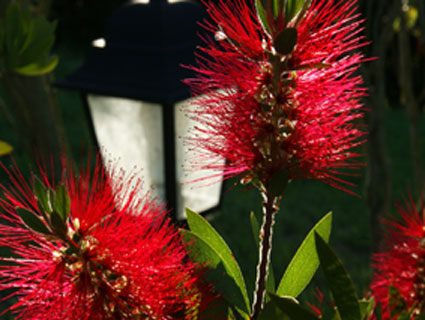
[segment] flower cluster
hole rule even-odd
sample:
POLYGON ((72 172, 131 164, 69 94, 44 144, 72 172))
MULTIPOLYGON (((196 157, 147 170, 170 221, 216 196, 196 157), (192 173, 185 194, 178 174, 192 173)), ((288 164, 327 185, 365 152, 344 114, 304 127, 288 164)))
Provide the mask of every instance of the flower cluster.
POLYGON ((414 319, 418 315, 423 313, 425 309, 425 225, 424 208, 423 203, 419 208, 412 201, 404 207, 399 206, 398 210, 401 217, 401 222, 389 221, 388 223, 392 230, 387 234, 386 243, 388 250, 380 253, 375 253, 373 257, 374 262, 373 267, 375 271, 371 287, 376 303, 381 305, 382 313, 382 319, 396 319, 402 312, 411 314, 410 318, 414 319))
POLYGON ((12 258, 2 258, 0 269, 0 289, 14 289, 12 294, 20 299, 10 308, 18 314, 18 319, 88 319, 93 320, 124 319, 199 319, 199 307, 207 308, 204 301, 213 302, 214 298, 206 285, 201 283, 201 267, 188 259, 177 230, 167 219, 162 205, 148 197, 138 198, 139 186, 129 189, 130 181, 117 174, 109 178, 99 163, 92 175, 89 171, 76 173, 68 167, 62 184, 55 185, 49 182, 44 173, 42 179, 34 178, 32 184, 27 184, 17 169, 9 171, 13 187, 2 186, 6 198, 0 201, 3 209, 0 218, 6 222, 0 225, 0 245, 11 247, 12 258))
POLYGON ((259 181, 265 184, 276 172, 285 171, 290 180, 313 178, 341 188, 344 181, 338 176, 347 169, 356 169, 359 165, 354 158, 360 155, 350 150, 360 144, 364 135, 354 120, 362 117, 360 99, 364 94, 361 77, 355 74, 364 58, 356 49, 362 46, 360 20, 355 8, 356 1, 321 0, 305 1, 305 9, 291 19, 279 13, 274 19, 266 19, 274 14, 272 9, 265 11, 258 7, 262 0, 257 2, 257 13, 252 2, 243 0, 227 1, 220 0, 217 4, 207 3, 209 14, 214 22, 205 22, 206 29, 215 34, 215 39, 205 38, 206 45, 198 55, 198 67, 192 67, 198 74, 197 78, 187 80, 197 98, 196 102, 187 108, 190 115, 198 124, 194 131, 195 137, 189 138, 189 144, 200 153, 192 165, 211 169, 224 170, 223 177, 241 174, 242 182, 259 181), (224 158, 227 162, 217 161, 217 156, 224 158))

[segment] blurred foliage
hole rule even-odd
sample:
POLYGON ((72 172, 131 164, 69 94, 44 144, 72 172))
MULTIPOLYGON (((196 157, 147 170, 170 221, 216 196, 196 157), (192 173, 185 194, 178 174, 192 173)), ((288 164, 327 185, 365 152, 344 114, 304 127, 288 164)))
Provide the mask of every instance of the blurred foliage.
POLYGON ((9 144, 7 142, 3 141, 0 140, 0 156, 3 156, 9 154, 13 151, 13 147, 9 144))
POLYGON ((29 7, 22 8, 18 1, 12 1, 7 9, 4 17, 0 22, 0 52, 1 70, 8 72, 15 72, 24 75, 30 76, 39 75, 51 72, 56 66, 58 62, 58 56, 50 56, 50 51, 54 43, 56 23, 47 21, 45 17, 32 15, 29 7))
MULTIPOLYGON (((418 20, 418 16, 419 14, 418 10, 415 6, 411 5, 407 5, 405 9, 404 10, 406 16, 407 28, 411 30, 415 28, 418 20)), ((393 25, 393 27, 396 32, 400 32, 400 25, 401 21, 400 17, 398 17, 394 20, 393 25)))

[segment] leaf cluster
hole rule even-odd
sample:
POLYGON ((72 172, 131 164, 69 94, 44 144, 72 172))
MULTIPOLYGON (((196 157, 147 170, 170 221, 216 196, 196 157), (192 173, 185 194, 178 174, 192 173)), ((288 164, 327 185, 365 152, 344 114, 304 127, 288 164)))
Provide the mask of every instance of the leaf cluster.
POLYGON ((1 66, 2 70, 9 72, 14 72, 28 76, 34 76, 44 74, 50 72, 56 67, 58 60, 58 56, 50 56, 50 52, 54 43, 55 37, 56 22, 49 22, 44 16, 33 16, 29 8, 21 6, 19 1, 13 0, 7 9, 4 18, 0 20, 0 52, 1 66))
MULTIPOLYGON (((260 315, 259 320, 281 319, 286 320, 295 319, 316 320, 320 319, 333 320, 364 320, 369 318, 374 306, 374 300, 359 300, 351 280, 341 262, 327 243, 331 234, 332 213, 328 213, 313 227, 301 244, 285 271, 279 283, 276 288, 273 270, 270 270, 267 282, 267 294, 266 303, 260 315), (311 310, 300 305, 297 298, 309 283, 313 277, 320 264, 321 265, 336 304, 323 311, 322 315, 316 315, 311 310)), ((203 264, 208 268, 207 279, 221 296, 229 311, 228 319, 250 319, 251 308, 244 278, 239 266, 230 249, 223 239, 203 217, 186 208, 187 217, 190 230, 181 230, 184 241, 191 248, 190 253, 192 259, 203 264)), ((259 225, 255 215, 251 212, 251 220, 252 232, 258 244, 259 238, 259 225)))
POLYGON ((68 193, 64 184, 58 185, 55 190, 44 185, 40 178, 34 177, 33 187, 37 203, 38 214, 35 212, 26 208, 18 207, 16 209, 18 215, 26 226, 33 231, 48 237, 58 238, 64 241, 70 245, 70 248, 76 249, 74 239, 69 239, 67 233, 68 232, 67 223, 71 210, 70 199, 68 193))

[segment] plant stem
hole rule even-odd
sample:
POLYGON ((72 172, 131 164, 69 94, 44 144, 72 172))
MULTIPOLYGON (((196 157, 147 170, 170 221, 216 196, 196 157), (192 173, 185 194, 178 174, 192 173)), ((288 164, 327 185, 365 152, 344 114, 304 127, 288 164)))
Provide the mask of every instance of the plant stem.
POLYGON ((258 318, 259 314, 263 307, 266 291, 266 282, 268 274, 272 244, 272 234, 275 214, 278 210, 278 197, 272 196, 266 191, 262 192, 263 200, 263 221, 260 232, 259 261, 257 267, 257 271, 256 288, 254 292, 254 298, 253 300, 251 320, 255 320, 258 318))

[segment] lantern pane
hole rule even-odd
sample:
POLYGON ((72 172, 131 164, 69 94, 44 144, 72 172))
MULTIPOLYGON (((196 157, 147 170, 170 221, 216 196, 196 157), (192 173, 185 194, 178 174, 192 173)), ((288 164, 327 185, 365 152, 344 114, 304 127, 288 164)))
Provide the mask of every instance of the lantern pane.
POLYGON ((128 174, 132 174, 143 181, 143 193, 151 189, 153 190, 153 195, 161 199, 165 200, 165 192, 164 181, 165 183, 163 157, 164 153, 163 146, 162 109, 160 105, 127 99, 95 95, 90 94, 88 97, 88 102, 92 117, 98 142, 104 162, 107 163, 111 161, 128 174))
MULTIPOLYGON (((209 170, 193 170, 189 168, 190 159, 193 159, 196 155, 184 142, 182 138, 188 135, 195 124, 182 110, 190 100, 186 100, 175 105, 176 151, 177 169, 176 167, 178 186, 179 190, 178 195, 178 218, 184 218, 184 206, 196 212, 200 213, 218 206, 220 201, 222 185, 222 180, 217 181, 201 180, 202 178, 217 175, 217 171, 209 170)), ((217 159, 217 164, 224 164, 224 159, 217 159)), ((196 124, 199 128, 199 123, 196 124)))

